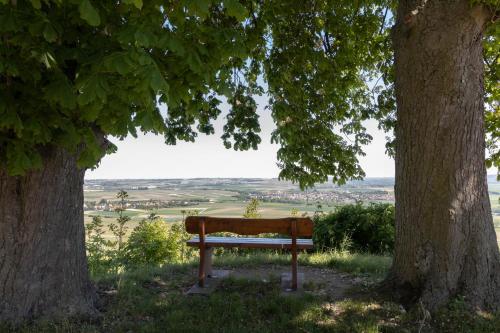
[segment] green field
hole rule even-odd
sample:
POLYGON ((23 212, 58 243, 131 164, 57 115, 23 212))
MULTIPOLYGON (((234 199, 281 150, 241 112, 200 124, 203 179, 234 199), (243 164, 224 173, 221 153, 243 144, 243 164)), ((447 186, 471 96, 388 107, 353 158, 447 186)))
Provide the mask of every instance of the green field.
MULTIPOLYGON (((206 202, 199 204, 201 205, 166 208, 153 211, 168 222, 175 222, 182 221, 183 216, 181 211, 186 210, 196 210, 202 215, 228 217, 242 217, 247 203, 242 201, 224 201, 222 202, 206 202)), ((300 214, 306 213, 312 215, 316 209, 315 205, 276 203, 261 203, 259 207, 259 211, 262 217, 274 218, 290 216, 292 208, 299 209, 300 214)), ((98 215, 102 217, 105 225, 115 222, 118 213, 105 211, 85 211, 85 223, 91 222, 92 216, 98 215)), ((128 225, 130 230, 137 226, 140 221, 148 216, 152 211, 135 209, 133 210, 128 210, 124 213, 132 218, 128 225)), ((328 211, 334 209, 334 207, 322 207, 323 211, 328 211)))
MULTIPOLYGON (((183 216, 182 211, 195 210, 201 215, 228 217, 241 217, 248 202, 242 199, 242 194, 255 193, 270 191, 297 191, 297 186, 275 180, 245 180, 230 180, 223 183, 216 180, 201 180, 175 180, 170 184, 164 184, 158 187, 141 190, 128 189, 129 200, 134 201, 160 200, 164 201, 191 202, 195 200, 205 200, 199 204, 185 205, 160 209, 153 211, 139 209, 129 209, 124 213, 132 218, 128 225, 130 232, 138 223, 152 212, 156 213, 168 222, 175 222, 182 221, 183 216)), ((262 217, 274 218, 290 216, 292 209, 297 209, 301 215, 307 213, 310 217, 317 209, 317 202, 304 203, 261 202, 259 210, 262 217)), ((111 188, 105 186, 103 190, 85 190, 85 201, 116 200, 116 188, 127 185, 128 181, 124 180, 111 183, 111 188)), ((362 193, 377 190, 392 192, 392 184, 384 179, 379 179, 361 183, 355 183, 346 189, 349 193, 362 193)), ((490 198, 497 237, 500 246, 500 182, 489 182, 490 198)), ((114 211, 89 211, 85 212, 85 223, 91 222, 92 216, 98 215, 102 217, 105 225, 115 222, 117 215, 114 211)), ((336 205, 322 203, 321 211, 327 212, 334 209, 336 205)), ((335 189, 332 184, 323 184, 320 189, 325 190, 335 189)), ((143 183, 154 182, 146 179, 143 183)))
MULTIPOLYGON (((242 217, 248 203, 239 198, 238 195, 242 188, 238 186, 237 191, 231 190, 205 189, 201 188, 191 189, 164 189, 132 190, 128 191, 129 196, 128 200, 161 200, 166 201, 173 200, 177 201, 204 200, 210 200, 207 202, 201 202, 196 205, 180 206, 176 207, 162 208, 156 210, 134 209, 129 209, 125 211, 126 216, 131 217, 131 221, 127 224, 129 233, 143 219, 153 212, 169 222, 177 222, 182 221, 183 216, 182 211, 197 211, 201 215, 228 217, 242 217)), ((301 215, 305 213, 312 215, 317 209, 317 203, 306 204, 302 204, 267 202, 261 202, 259 208, 259 212, 263 217, 274 218, 290 216, 292 209, 297 209, 301 215)), ((92 216, 98 215, 102 217, 106 230, 109 223, 114 223, 118 216, 116 212, 112 211, 97 211, 87 210, 85 213, 85 223, 91 222, 92 216)), ((116 200, 116 191, 85 191, 85 201, 100 201, 101 199, 116 200)), ((326 212, 334 209, 334 206, 322 206, 322 210, 326 212)), ((249 191, 256 190, 255 188, 245 189, 249 191)))

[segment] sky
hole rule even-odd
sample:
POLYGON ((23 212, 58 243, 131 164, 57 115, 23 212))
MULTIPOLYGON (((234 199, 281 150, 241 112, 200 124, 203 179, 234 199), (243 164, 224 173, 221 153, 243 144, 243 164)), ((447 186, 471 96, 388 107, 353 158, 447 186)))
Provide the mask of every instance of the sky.
MULTIPOLYGON (((97 169, 87 171, 85 179, 116 179, 149 178, 277 178, 280 170, 277 166, 276 154, 279 146, 270 142, 271 133, 274 128, 274 123, 271 117, 271 111, 265 108, 267 101, 267 96, 257 97, 258 111, 260 118, 262 140, 258 150, 236 151, 224 147, 220 138, 225 117, 228 111, 227 103, 221 106, 222 112, 214 124, 216 134, 209 136, 200 133, 195 143, 188 143, 180 141, 174 146, 169 146, 164 143, 163 136, 156 136, 152 134, 140 134, 138 138, 128 137, 122 141, 115 138, 108 138, 119 147, 117 153, 105 156, 97 169)), ((360 163, 368 177, 394 177, 394 160, 385 155, 385 133, 377 129, 377 121, 369 121, 365 124, 373 139, 372 143, 365 147, 366 156, 360 158, 360 163)))

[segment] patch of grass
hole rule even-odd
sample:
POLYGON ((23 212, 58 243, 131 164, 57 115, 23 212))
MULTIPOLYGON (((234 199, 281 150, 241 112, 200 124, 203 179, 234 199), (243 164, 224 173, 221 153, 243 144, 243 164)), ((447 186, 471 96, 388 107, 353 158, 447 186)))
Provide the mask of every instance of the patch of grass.
MULTIPOLYGON (((299 265, 330 268, 355 275, 368 275, 375 278, 379 278, 384 277, 390 267, 393 259, 389 256, 383 256, 335 251, 330 252, 302 253, 298 256, 299 265)), ((242 266, 247 267, 254 267, 264 265, 290 265, 291 261, 291 255, 274 252, 258 252, 247 254, 233 254, 229 253, 214 257, 214 265, 234 267, 242 266)))
POLYGON ((449 303, 448 307, 441 310, 432 319, 430 326, 435 327, 439 332, 448 333, 469 333, 496 332, 500 332, 500 313, 494 314, 481 311, 470 311, 465 304, 464 299, 459 297, 449 303))
POLYGON ((392 263, 392 258, 388 256, 355 253, 351 253, 339 251, 331 251, 333 252, 318 253, 305 257, 304 260, 308 264, 315 266, 326 266, 341 271, 355 275, 370 275, 377 278, 385 277, 392 263))
MULTIPOLYGON (((95 278, 102 304, 102 316, 98 321, 70 320, 59 322, 40 321, 35 324, 27 324, 14 330, 0 324, 0 332, 37 333, 67 332, 82 333, 107 332, 191 332, 195 333, 226 332, 260 332, 264 333, 287 332, 418 332, 496 332, 500 326, 500 314, 471 312, 466 309, 463 300, 458 299, 427 321, 422 321, 418 311, 405 312, 399 304, 379 298, 371 293, 340 301, 334 301, 327 295, 306 292, 292 297, 282 295, 278 277, 267 281, 229 278, 224 280, 215 292, 205 296, 184 294, 186 290, 196 281, 196 259, 184 264, 173 264, 162 267, 146 267, 117 275, 104 275, 95 278)), ((327 253, 323 254, 300 255, 301 264, 322 267, 336 266, 345 270, 379 273, 374 264, 388 267, 391 258, 351 254, 327 253)), ((264 266, 271 264, 289 264, 289 256, 272 253, 257 253, 253 255, 240 256, 228 254, 217 257, 216 264, 243 268, 264 266)))

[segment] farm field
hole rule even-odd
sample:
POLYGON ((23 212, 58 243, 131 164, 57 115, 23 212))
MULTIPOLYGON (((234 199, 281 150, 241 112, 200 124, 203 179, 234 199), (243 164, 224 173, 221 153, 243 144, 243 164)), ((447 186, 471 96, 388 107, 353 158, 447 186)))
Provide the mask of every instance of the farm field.
MULTIPOLYGON (((141 220, 147 217, 150 213, 154 212, 168 222, 181 222, 183 217, 182 211, 198 211, 199 215, 230 217, 240 217, 243 215, 247 202, 241 201, 228 201, 224 202, 201 203, 201 205, 166 208, 155 210, 141 210, 137 209, 125 211, 125 215, 130 216, 131 220, 128 224, 128 232, 138 225, 141 220)), ((259 212, 263 217, 276 218, 290 216, 292 209, 297 209, 301 214, 306 213, 311 216, 317 208, 313 205, 297 204, 275 203, 261 203, 259 206, 259 212)), ((85 223, 90 223, 92 216, 101 215, 106 230, 109 224, 114 223, 118 215, 116 212, 100 211, 85 211, 85 223)), ((323 207, 323 211, 327 212, 335 208, 333 207, 323 207)))
MULTIPOLYGON (((202 203, 198 205, 166 208, 161 208, 156 210, 134 209, 127 210, 124 214, 134 219, 141 219, 146 217, 153 212, 170 222, 181 221, 183 216, 182 211, 197 211, 199 215, 230 217, 240 217, 243 215, 247 202, 243 201, 228 201, 226 202, 212 202, 202 203)), ((297 209, 300 214, 306 213, 311 216, 317 209, 315 205, 280 203, 270 203, 264 202, 259 204, 259 212, 263 217, 276 218, 290 216, 292 209, 297 209)), ((113 211, 86 211, 85 215, 89 217, 95 215, 99 215, 104 218, 117 218, 117 213, 113 211)), ((327 212, 334 209, 336 206, 322 206, 322 211, 327 212)))
MULTIPOLYGON (((151 200, 156 200, 169 203, 168 207, 146 209, 128 208, 124 214, 131 217, 128 227, 128 233, 151 213, 155 213, 168 222, 180 222, 187 211, 196 211, 199 215, 233 217, 241 217, 250 198, 255 197, 260 200, 259 211, 262 217, 274 218, 290 216, 292 209, 297 209, 300 215, 304 214, 313 215, 316 210, 327 212, 334 210, 337 206, 358 201, 366 202, 393 202, 393 179, 387 178, 369 178, 364 181, 351 182, 341 187, 330 184, 323 184, 308 192, 302 192, 297 186, 287 182, 282 182, 275 179, 184 179, 162 180, 86 180, 85 197, 85 202, 98 202, 102 200, 117 202, 116 193, 121 189, 127 190, 129 196, 127 201, 145 202, 151 200)), ((500 183, 493 177, 489 177, 490 198, 497 237, 500 241, 500 183)), ((115 222, 117 214, 113 209, 107 210, 85 209, 85 223, 91 222, 93 216, 98 215, 102 217, 105 226, 115 222)))

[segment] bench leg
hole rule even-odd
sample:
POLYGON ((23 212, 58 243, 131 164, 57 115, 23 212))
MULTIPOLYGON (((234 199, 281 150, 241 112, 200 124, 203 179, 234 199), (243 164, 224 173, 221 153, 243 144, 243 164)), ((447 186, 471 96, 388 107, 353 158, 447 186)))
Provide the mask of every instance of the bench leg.
POLYGON ((292 290, 296 291, 297 289, 298 270, 297 255, 297 251, 295 250, 296 251, 292 251, 292 290))
POLYGON ((199 276, 199 281, 198 283, 200 287, 204 287, 205 285, 205 279, 212 276, 212 258, 213 248, 209 248, 201 247, 200 250, 199 276))

